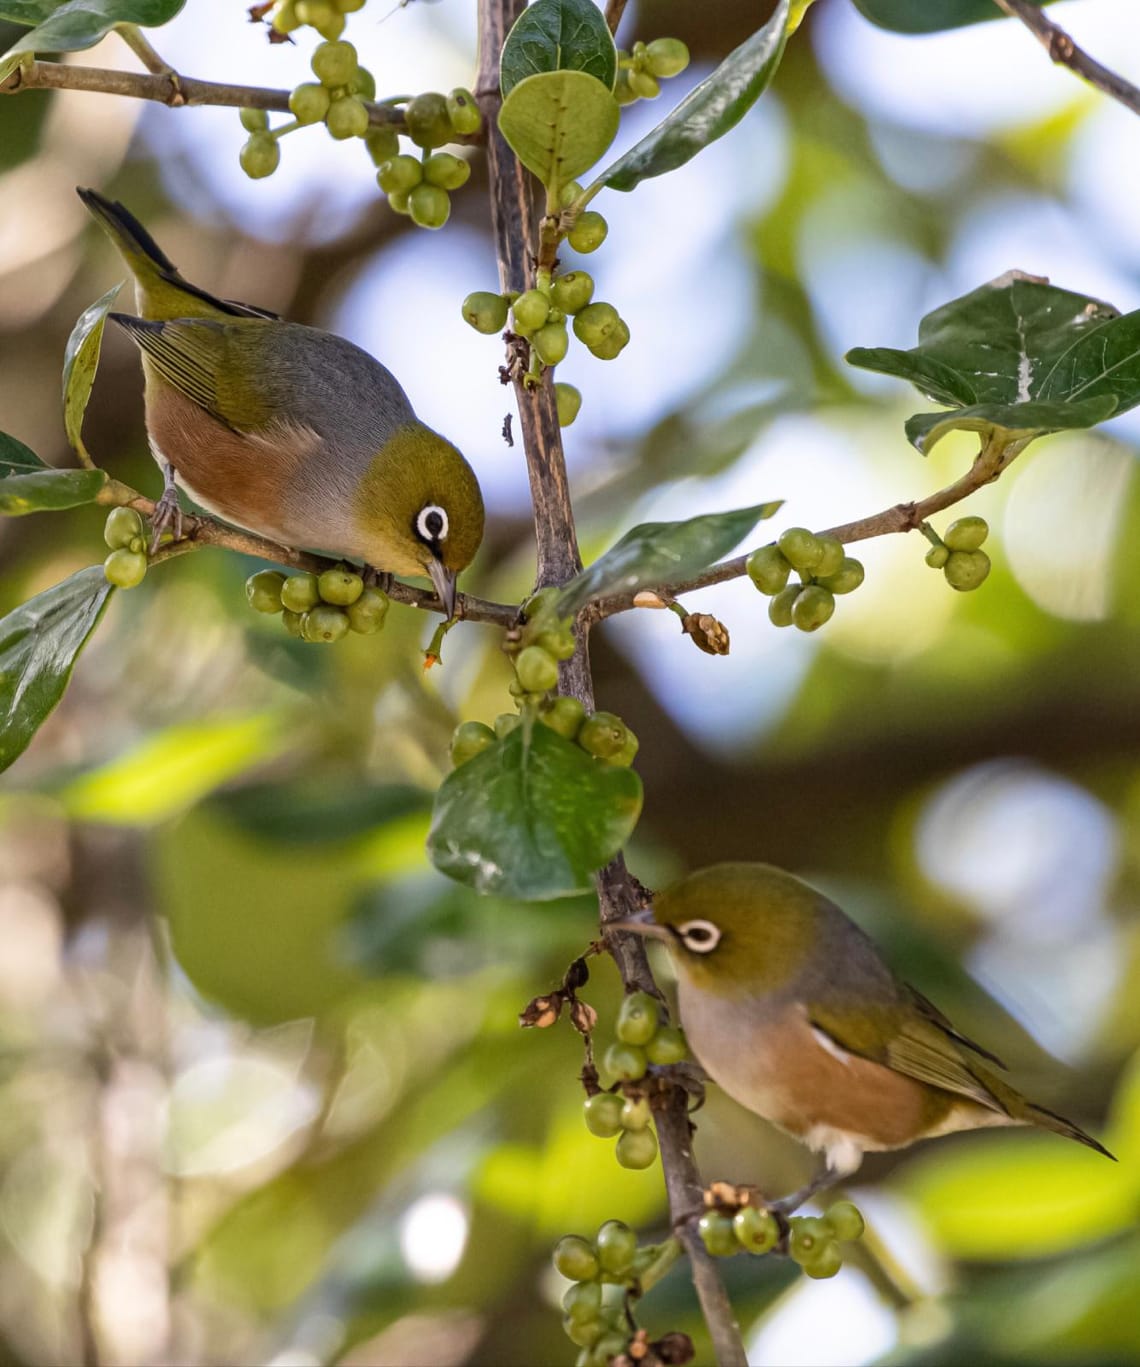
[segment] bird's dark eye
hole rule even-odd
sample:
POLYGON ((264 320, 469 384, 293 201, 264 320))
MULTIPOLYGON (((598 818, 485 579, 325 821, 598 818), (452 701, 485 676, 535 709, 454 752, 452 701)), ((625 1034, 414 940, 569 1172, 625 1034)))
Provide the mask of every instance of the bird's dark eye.
POLYGON ((448 519, 446 511, 438 505, 430 504, 422 508, 416 517, 415 528, 420 538, 429 543, 440 542, 446 539, 448 532, 448 519))
POLYGON ((704 919, 696 919, 682 924, 676 927, 677 933, 684 946, 692 952, 703 954, 708 953, 715 949, 720 941, 723 932, 714 924, 704 919))

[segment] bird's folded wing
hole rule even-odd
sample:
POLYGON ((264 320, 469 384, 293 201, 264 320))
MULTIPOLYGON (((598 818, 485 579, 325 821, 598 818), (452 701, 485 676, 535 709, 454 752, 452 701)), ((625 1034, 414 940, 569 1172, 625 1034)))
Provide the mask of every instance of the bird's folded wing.
POLYGON ((909 985, 905 985, 905 989, 921 1013, 931 1021, 954 1041, 1003 1070, 1007 1068, 1003 1060, 957 1029, 953 1024, 929 999, 909 985))

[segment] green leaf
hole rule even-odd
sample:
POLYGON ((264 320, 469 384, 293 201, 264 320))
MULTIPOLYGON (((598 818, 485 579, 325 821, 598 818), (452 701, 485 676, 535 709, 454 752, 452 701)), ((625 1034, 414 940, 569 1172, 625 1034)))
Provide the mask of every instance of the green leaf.
POLYGON ((61 699, 78 655, 100 619, 112 590, 99 565, 79 572, 20 606, 0 621, 0 771, 7 768, 26 749, 36 731, 61 699))
POLYGON ((99 362, 101 343, 107 315, 121 287, 121 282, 87 308, 77 321, 66 344, 63 371, 63 401, 65 430, 71 445, 85 461, 89 460, 81 433, 83 418, 99 362))
POLYGON ((102 470, 56 469, 45 464, 28 448, 11 436, 0 432, 0 514, 14 516, 35 512, 64 509, 92 502, 108 479, 102 470))
POLYGON ((739 543, 759 521, 772 517, 783 504, 779 500, 729 512, 703 515, 684 521, 639 524, 565 586, 556 606, 561 617, 571 615, 592 599, 615 593, 627 593, 687 578, 707 568, 739 543))
MULTIPOLYGON (((76 51, 92 47, 117 25, 134 24, 145 27, 157 27, 169 22, 181 9, 186 0, 68 0, 52 8, 45 18, 35 20, 37 25, 8 50, 0 67, 0 72, 11 69, 20 55, 42 52, 76 51)), ((41 8, 34 4, 13 4, 13 0, 4 0, 3 15, 15 18, 15 8, 33 16, 41 8)))
POLYGON ((0 0, 0 19, 30 27, 34 27, 45 21, 57 6, 59 0, 0 0))
MULTIPOLYGON (((855 5, 865 17, 882 27, 905 33, 928 33, 967 25, 986 20, 1004 17, 993 0, 854 0, 855 5)), ((1040 5, 1052 0, 1029 0, 1040 5)))
POLYGON ((557 187, 576 178, 604 154, 616 136, 620 115, 616 99, 601 80, 581 72, 560 71, 530 76, 514 87, 503 102, 498 118, 500 130, 520 160, 546 187, 557 187))
POLYGON ((910 350, 856 348, 847 354, 848 363, 908 380, 927 396, 955 407, 950 412, 917 414, 905 425, 909 439, 924 454, 948 431, 961 428, 1026 440, 1046 432, 1089 427, 1140 402, 1140 311, 1122 316, 1109 304, 1052 286, 1048 281, 1013 271, 928 314, 919 325, 919 346, 910 350))
POLYGON ((522 13, 509 32, 502 51, 500 69, 502 94, 504 98, 522 81, 532 75, 564 70, 584 72, 600 80, 607 90, 613 91, 617 68, 616 47, 601 10, 590 0, 537 0, 522 13))
POLYGON ((635 827, 642 806, 642 784, 633 769, 607 766, 541 724, 524 721, 514 732, 450 774, 438 790, 427 846, 429 857, 442 873, 481 892, 522 900, 550 900, 591 890, 593 874, 621 849, 635 827))
POLYGON ((643 180, 677 169, 737 124, 765 90, 780 63, 789 31, 790 0, 781 0, 768 22, 727 57, 707 79, 698 85, 647 136, 600 174, 594 184, 628 192, 643 180))

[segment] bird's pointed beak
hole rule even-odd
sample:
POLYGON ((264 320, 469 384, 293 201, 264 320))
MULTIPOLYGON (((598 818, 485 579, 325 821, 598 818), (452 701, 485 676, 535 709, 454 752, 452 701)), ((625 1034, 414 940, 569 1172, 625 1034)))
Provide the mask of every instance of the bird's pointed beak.
POLYGON ((667 927, 661 926, 653 920, 651 908, 645 908, 631 916, 618 921, 608 922, 608 927, 637 934, 647 938, 653 938, 668 942, 670 938, 670 933, 667 927))
POLYGON ((446 567, 443 562, 433 557, 428 563, 427 568, 431 580, 448 619, 454 617, 457 590, 455 573, 446 567))

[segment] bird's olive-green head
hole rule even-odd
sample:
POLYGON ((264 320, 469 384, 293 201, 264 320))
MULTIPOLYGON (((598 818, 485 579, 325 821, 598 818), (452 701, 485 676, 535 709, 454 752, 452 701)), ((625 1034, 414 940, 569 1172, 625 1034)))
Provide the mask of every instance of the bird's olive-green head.
POLYGON ((629 928, 666 942, 681 973, 702 989, 728 994, 746 991, 760 994, 777 991, 801 975, 820 946, 819 921, 827 900, 799 879, 767 864, 742 862, 713 865, 691 874, 654 897, 653 921, 629 922, 629 928))
POLYGON ((484 508, 479 485, 469 464, 452 444, 422 424, 414 422, 398 429, 387 441, 360 482, 354 505, 360 541, 369 562, 397 574, 425 575, 431 579, 448 613, 453 609, 456 576, 471 563, 481 543, 484 527, 484 508))

